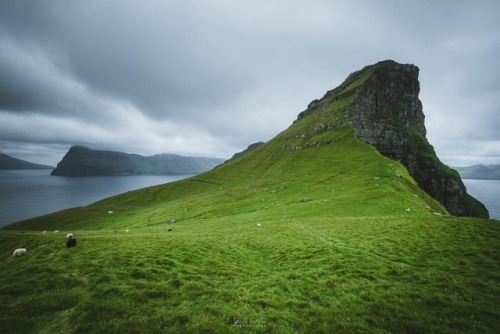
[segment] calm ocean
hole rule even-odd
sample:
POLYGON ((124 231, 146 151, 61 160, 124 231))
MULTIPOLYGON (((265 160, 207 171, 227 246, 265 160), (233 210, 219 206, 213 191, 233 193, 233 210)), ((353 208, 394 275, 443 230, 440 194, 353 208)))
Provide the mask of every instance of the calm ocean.
POLYGON ((462 179, 465 185, 468 193, 480 201, 486 206, 489 211, 491 218, 495 219, 500 220, 500 180, 484 180, 466 179, 462 179))
POLYGON ((166 183, 192 176, 193 175, 160 175, 96 177, 86 177, 76 178, 70 177, 50 176, 51 170, 10 170, 8 171, 0 171, 0 227, 22 220, 72 207, 85 206, 99 200, 121 193, 158 184, 166 183))
MULTIPOLYGON (((22 220, 49 213, 72 207, 85 206, 101 199, 124 192, 159 184, 171 182, 188 177, 193 175, 132 176, 90 177, 75 178, 67 177, 50 176, 50 170, 25 170, 23 171, 0 171, 0 227, 22 220)), ((486 205, 492 218, 500 220, 500 180, 474 180, 464 179, 468 192, 486 205)))

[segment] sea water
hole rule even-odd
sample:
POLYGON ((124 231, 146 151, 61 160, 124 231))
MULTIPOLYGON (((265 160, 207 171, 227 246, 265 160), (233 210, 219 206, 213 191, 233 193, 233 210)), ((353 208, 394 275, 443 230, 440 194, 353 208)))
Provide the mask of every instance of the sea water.
POLYGON ((500 220, 500 180, 486 180, 466 179, 462 179, 465 185, 469 194, 474 197, 480 201, 486 206, 489 211, 491 218, 495 219, 500 220))
POLYGON ((193 174, 122 176, 80 177, 72 177, 50 176, 51 170, 10 170, 8 171, 0 171, 0 227, 22 220, 73 207, 85 206, 102 199, 121 193, 150 186, 171 182, 191 176, 193 174))

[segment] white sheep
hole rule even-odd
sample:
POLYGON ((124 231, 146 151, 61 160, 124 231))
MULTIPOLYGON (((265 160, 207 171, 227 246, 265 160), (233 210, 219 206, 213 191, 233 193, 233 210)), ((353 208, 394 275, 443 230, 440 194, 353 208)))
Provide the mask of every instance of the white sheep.
POLYGON ((67 241, 68 240, 73 238, 74 237, 72 233, 68 233, 66 236, 67 241))
POLYGON ((27 253, 27 249, 25 248, 20 248, 16 249, 13 253, 14 258, 15 257, 19 257, 25 255, 27 253))

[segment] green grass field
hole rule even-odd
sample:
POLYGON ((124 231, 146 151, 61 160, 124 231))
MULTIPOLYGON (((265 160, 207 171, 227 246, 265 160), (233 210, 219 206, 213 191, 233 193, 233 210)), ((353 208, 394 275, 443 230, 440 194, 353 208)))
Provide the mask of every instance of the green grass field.
POLYGON ((351 128, 338 128, 318 135, 319 146, 290 150, 285 147, 305 145, 299 134, 309 126, 299 122, 266 144, 238 159, 192 178, 123 194, 93 204, 18 223, 0 231, 0 333, 410 333, 496 333, 500 327, 500 223, 494 220, 451 217, 443 207, 420 189, 402 165, 379 154, 375 149, 356 140, 351 128), (65 247, 66 232, 73 232, 79 244, 73 250, 65 247), (12 256, 13 249, 27 247, 28 255, 18 258, 12 256))
POLYGON ((2 232, 1 333, 20 332, 56 333, 60 332, 101 333, 209 332, 218 333, 242 331, 288 333, 376 332, 411 333, 440 332, 494 332, 498 328, 499 310, 498 225, 487 221, 447 218, 366 218, 304 219, 265 221, 260 228, 250 221, 211 220, 200 222, 178 222, 171 232, 161 228, 115 233, 111 231, 77 231, 78 246, 73 249, 64 248, 64 235, 35 232, 2 232), (28 246, 29 255, 15 259, 9 253, 21 243, 28 246))

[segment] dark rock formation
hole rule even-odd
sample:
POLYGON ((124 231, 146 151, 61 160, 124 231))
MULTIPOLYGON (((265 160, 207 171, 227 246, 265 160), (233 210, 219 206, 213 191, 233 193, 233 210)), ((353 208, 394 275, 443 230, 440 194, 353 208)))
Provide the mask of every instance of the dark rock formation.
POLYGON ((338 87, 326 93, 322 99, 312 101, 304 112, 299 114, 298 120, 311 114, 320 109, 324 112, 326 106, 335 112, 335 117, 327 123, 315 128, 318 132, 323 130, 341 126, 351 126, 355 129, 357 138, 375 147, 384 155, 405 165, 420 187, 445 206, 450 213, 457 216, 490 217, 484 205, 469 195, 458 173, 441 162, 436 155, 434 149, 427 140, 421 101, 418 96, 420 88, 418 78, 419 68, 413 65, 401 64, 389 60, 380 62, 353 73, 338 87))
POLYGON ((223 159, 216 158, 194 157, 186 157, 173 154, 163 154, 146 157, 135 154, 130 154, 119 152, 95 150, 80 146, 72 146, 62 160, 52 172, 52 175, 63 176, 103 176, 126 175, 143 175, 148 174, 152 175, 169 174, 198 174, 209 170, 223 162, 223 159))
POLYGON ((225 163, 229 162, 252 151, 261 146, 264 145, 264 142, 260 141, 261 142, 254 143, 250 145, 244 150, 240 152, 236 153, 229 159, 224 162, 225 163))
POLYGON ((27 161, 11 157, 11 156, 4 154, 0 154, 0 170, 18 170, 41 169, 51 169, 54 167, 50 166, 32 163, 27 161))

